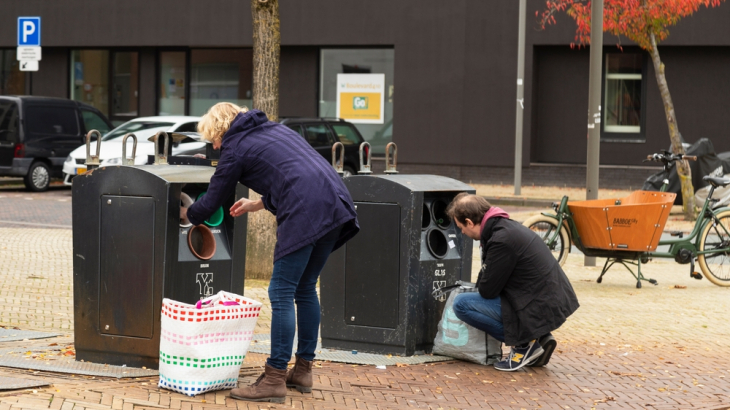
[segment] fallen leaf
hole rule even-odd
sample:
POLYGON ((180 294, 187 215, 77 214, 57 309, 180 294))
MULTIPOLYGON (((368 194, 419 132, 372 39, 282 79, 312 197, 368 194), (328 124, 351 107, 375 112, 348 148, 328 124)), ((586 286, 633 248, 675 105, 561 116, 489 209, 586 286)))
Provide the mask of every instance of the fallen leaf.
POLYGON ((674 288, 677 289, 685 289, 688 287, 684 285, 674 285, 674 288))
POLYGON ((396 363, 396 367, 407 367, 410 365, 403 363, 396 363))

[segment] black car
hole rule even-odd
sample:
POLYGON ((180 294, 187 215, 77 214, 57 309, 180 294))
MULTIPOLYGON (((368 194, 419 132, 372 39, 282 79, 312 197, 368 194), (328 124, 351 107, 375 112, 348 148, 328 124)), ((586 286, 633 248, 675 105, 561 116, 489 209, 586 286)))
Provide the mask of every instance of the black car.
POLYGON ((27 96, 0 96, 0 176, 22 176, 26 187, 32 191, 43 191, 48 188, 51 177, 61 177, 63 164, 70 152, 85 143, 85 135, 90 129, 95 129, 104 134, 113 128, 109 120, 99 111, 93 107, 76 101, 58 98, 27 96))
POLYGON ((332 147, 335 142, 341 142, 345 149, 343 170, 344 168, 344 176, 348 176, 356 174, 359 169, 359 149, 360 145, 364 140, 354 125, 341 119, 317 118, 287 118, 281 120, 280 123, 285 125, 297 132, 316 150, 330 163, 332 159, 332 147))

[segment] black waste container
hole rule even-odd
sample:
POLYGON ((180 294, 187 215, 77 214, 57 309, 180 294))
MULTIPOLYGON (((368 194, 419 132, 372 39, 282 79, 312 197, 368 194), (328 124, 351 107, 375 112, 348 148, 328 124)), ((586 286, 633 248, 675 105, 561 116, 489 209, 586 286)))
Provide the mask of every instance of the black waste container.
POLYGON ((73 179, 72 198, 75 344, 77 360, 140 367, 158 368, 161 304, 164 297, 192 304, 221 290, 243 294, 246 244, 246 215, 234 219, 227 211, 237 198, 248 197, 248 189, 239 184, 220 210, 205 222, 209 229, 197 228, 206 235, 193 233, 189 242, 190 225, 179 219, 181 200, 189 204, 205 193, 215 168, 208 166, 145 165, 141 166, 116 166, 99 168, 73 179), (196 257, 196 253, 206 259, 196 257))
POLYGON ((436 301, 430 296, 433 289, 453 284, 458 280, 470 281, 473 241, 463 234, 445 214, 446 208, 456 195, 462 192, 475 193, 474 188, 454 179, 432 175, 380 175, 347 177, 344 181, 355 203, 361 232, 331 256, 320 278, 321 311, 322 315, 321 330, 322 347, 327 348, 409 356, 421 351, 430 353, 445 301, 436 301))

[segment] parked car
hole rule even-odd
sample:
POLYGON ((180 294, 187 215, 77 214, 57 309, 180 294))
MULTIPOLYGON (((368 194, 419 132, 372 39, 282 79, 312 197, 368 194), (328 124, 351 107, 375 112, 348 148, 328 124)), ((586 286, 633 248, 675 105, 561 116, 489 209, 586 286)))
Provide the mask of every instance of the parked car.
POLYGON ((71 100, 47 97, 25 96, 0 96, 0 176, 23 176, 26 188, 32 191, 43 191, 48 188, 51 177, 61 177, 64 161, 72 150, 82 143, 88 130, 97 129, 104 134, 113 128, 112 124, 100 111, 86 104, 71 100))
MULTIPOLYGON (((341 119, 319 118, 287 118, 281 120, 280 123, 285 125, 297 132, 316 150, 330 163, 332 159, 332 147, 335 142, 341 142, 345 148, 343 169, 345 176, 355 175, 360 170, 359 161, 359 150, 360 144, 364 141, 360 133, 354 125, 341 119)), ((363 155, 367 155, 366 151, 363 155)))
MULTIPOLYGON (((190 116, 156 116, 152 117, 140 117, 127 122, 114 129, 103 136, 100 151, 100 166, 121 165, 122 147, 123 136, 132 132, 137 138, 137 144, 135 164, 140 165, 147 163, 148 155, 154 154, 154 143, 147 140, 159 131, 192 133, 196 131, 200 117, 190 116)), ((64 184, 71 185, 73 177, 86 172, 86 147, 85 143, 69 154, 63 166, 64 184)), ((188 151, 201 147, 204 153, 205 144, 192 138, 175 144, 172 149, 175 156, 179 150, 188 151), (198 144, 200 147, 188 145, 190 143, 198 144)), ((127 141, 127 156, 132 157, 132 139, 127 141)), ((92 142, 89 147, 92 154, 96 153, 96 142, 92 142)))

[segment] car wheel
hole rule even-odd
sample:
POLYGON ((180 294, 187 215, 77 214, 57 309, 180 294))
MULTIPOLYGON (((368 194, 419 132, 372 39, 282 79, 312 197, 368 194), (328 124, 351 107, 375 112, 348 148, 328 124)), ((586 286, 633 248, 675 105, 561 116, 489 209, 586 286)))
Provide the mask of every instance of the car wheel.
POLYGON ((29 191, 40 192, 45 191, 48 189, 50 181, 50 171, 48 165, 43 162, 38 161, 33 163, 30 168, 27 175, 24 178, 24 184, 29 191))
POLYGON ((353 168, 352 168, 348 166, 344 166, 343 169, 343 177, 349 177, 355 175, 356 175, 356 173, 353 168))

